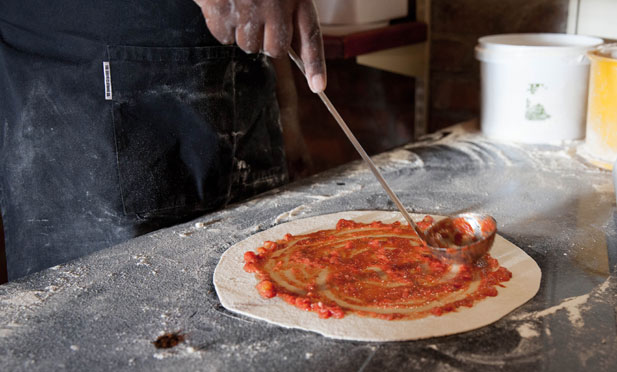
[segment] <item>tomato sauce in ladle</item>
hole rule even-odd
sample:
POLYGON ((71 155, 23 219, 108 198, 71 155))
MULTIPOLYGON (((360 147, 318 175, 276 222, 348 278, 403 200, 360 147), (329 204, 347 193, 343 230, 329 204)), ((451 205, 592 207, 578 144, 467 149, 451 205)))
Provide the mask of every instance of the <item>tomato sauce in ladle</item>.
POLYGON ((469 213, 450 217, 447 217, 436 222, 423 232, 417 226, 413 228, 432 251, 445 260, 453 263, 466 264, 471 264, 475 262, 490 250, 494 241, 497 229, 496 222, 493 217, 486 215, 469 213))

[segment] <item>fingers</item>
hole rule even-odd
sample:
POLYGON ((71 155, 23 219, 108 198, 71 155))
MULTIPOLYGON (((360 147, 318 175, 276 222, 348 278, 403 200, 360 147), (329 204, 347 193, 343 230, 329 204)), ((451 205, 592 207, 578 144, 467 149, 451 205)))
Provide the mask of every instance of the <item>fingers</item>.
POLYGON ((264 35, 264 41, 263 50, 266 55, 276 58, 278 58, 286 56, 290 46, 293 34, 293 28, 290 17, 278 17, 274 18, 270 18, 265 26, 264 35))
POLYGON ((235 40, 235 23, 229 20, 231 10, 228 2, 224 1, 219 1, 214 4, 206 4, 198 3, 200 6, 206 22, 206 24, 210 32, 220 43, 228 45, 229 44, 233 44, 235 40))
POLYGON ((223 44, 232 44, 236 42, 239 47, 249 53, 256 53, 261 49, 266 54, 275 58, 286 56, 292 41, 304 64, 309 85, 312 91, 320 92, 325 89, 327 82, 322 38, 316 11, 312 0, 297 0, 293 1, 281 0, 251 0, 243 3, 226 0, 195 0, 201 8, 210 31, 215 38, 223 44))
POLYGON ((262 48, 263 41, 264 37, 264 25, 249 22, 245 24, 238 26, 235 30, 235 34, 236 44, 243 50, 248 53, 255 53, 259 52, 262 48))
MULTIPOLYGON (((225 0, 195 0, 201 8, 208 28, 213 36, 220 42, 227 45, 235 43, 243 50, 248 53, 256 53, 265 48, 264 43, 264 26, 262 22, 261 17, 254 7, 238 9, 238 4, 225 0)), ((279 53, 273 47, 272 53, 279 53)))
POLYGON ((221 44, 226 45, 232 45, 235 41, 235 27, 220 26, 219 23, 220 22, 207 20, 206 23, 211 33, 221 44))
POLYGON ((299 54, 305 66, 306 72, 306 77, 311 90, 315 93, 321 92, 325 90, 327 83, 326 67, 323 46, 323 41, 316 11, 312 1, 301 1, 298 7, 296 17, 296 37, 294 41, 294 46, 299 54))

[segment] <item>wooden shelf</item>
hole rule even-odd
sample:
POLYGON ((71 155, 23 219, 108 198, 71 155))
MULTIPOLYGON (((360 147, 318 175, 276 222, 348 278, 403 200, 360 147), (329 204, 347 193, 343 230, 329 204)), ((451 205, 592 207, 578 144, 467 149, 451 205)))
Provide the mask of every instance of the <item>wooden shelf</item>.
POLYGON ((384 27, 340 36, 324 35, 324 46, 326 59, 342 59, 353 58, 364 54, 420 43, 427 41, 427 24, 422 22, 408 22, 400 24, 391 25, 384 27))

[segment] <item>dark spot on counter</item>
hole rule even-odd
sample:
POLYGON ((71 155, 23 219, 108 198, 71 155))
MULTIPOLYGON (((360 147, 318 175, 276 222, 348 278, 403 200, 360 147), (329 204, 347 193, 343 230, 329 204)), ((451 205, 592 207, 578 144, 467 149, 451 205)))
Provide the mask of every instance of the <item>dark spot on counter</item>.
POLYGON ((167 333, 158 337, 152 344, 158 349, 167 349, 172 348, 185 341, 185 335, 179 331, 172 333, 167 333))

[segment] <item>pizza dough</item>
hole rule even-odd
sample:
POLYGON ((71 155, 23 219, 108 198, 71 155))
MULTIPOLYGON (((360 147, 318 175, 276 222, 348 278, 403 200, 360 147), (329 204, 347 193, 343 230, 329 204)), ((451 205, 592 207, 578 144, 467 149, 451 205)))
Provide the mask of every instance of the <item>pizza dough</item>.
MULTIPOLYGON (((438 316, 430 316, 420 319, 390 321, 348 314, 342 319, 320 319, 314 312, 304 311, 285 302, 279 297, 268 299, 261 297, 254 287, 258 282, 254 274, 243 271, 244 261, 243 256, 246 251, 254 250, 268 240, 276 241, 288 233, 295 235, 308 233, 320 230, 333 229, 341 218, 367 223, 374 221, 389 223, 403 220, 399 212, 379 211, 349 211, 291 221, 256 234, 234 245, 224 253, 214 272, 214 284, 222 305, 231 311, 289 328, 296 328, 316 332, 331 338, 362 341, 403 341, 455 334, 475 329, 491 324, 526 302, 536 294, 539 288, 541 277, 541 271, 535 261, 519 248, 498 235, 490 252, 493 257, 499 260, 500 265, 511 271, 513 275, 510 281, 503 283, 506 288, 498 288, 499 293, 497 297, 490 297, 476 303, 470 308, 461 308, 457 311, 438 316)), ((425 215, 413 215, 414 220, 421 220, 425 215)))

